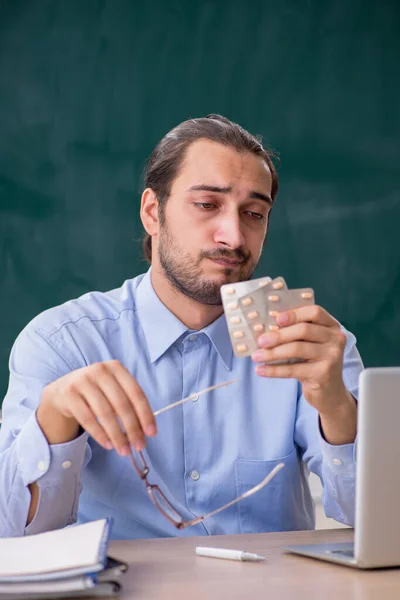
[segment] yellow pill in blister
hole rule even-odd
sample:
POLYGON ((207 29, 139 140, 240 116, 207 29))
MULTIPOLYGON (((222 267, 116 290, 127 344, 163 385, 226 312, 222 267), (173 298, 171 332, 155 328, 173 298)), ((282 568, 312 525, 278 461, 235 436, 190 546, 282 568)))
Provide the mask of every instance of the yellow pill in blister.
POLYGON ((248 350, 248 348, 246 344, 240 344, 236 346, 237 353, 238 352, 244 352, 248 350))
POLYGON ((273 288, 276 289, 281 289, 285 286, 284 285, 282 281, 278 282, 277 282, 272 285, 273 288))
POLYGON ((231 310, 236 310, 238 307, 238 303, 236 302, 230 302, 232 303, 228 303, 228 308, 231 310))
POLYGON ((237 325, 235 324, 240 324, 241 322, 241 321, 240 317, 232 317, 230 320, 231 323, 237 325))
POLYGON ((245 334, 244 331, 234 331, 232 335, 233 335, 233 337, 237 339, 240 338, 244 337, 245 334))
POLYGON ((303 292, 302 294, 301 292, 301 297, 305 299, 311 299, 313 296, 314 295, 310 292, 303 292))
POLYGON ((248 318, 250 319, 254 319, 258 317, 259 315, 260 314, 256 311, 253 311, 248 313, 248 318))
POLYGON ((279 311, 269 311, 269 316, 276 317, 279 315, 279 311))
POLYGON ((251 297, 247 297, 245 298, 241 301, 244 306, 246 306, 251 305, 253 301, 251 297))
POLYGON ((253 328, 254 331, 259 332, 264 331, 264 325, 260 323, 258 324, 256 324, 253 328))
POLYGON ((270 295, 272 296, 268 296, 268 300, 270 300, 272 302, 276 302, 280 300, 280 297, 277 295, 270 295))
POLYGON ((227 288, 226 290, 225 288, 225 293, 231 295, 235 293, 235 289, 233 288, 227 288))

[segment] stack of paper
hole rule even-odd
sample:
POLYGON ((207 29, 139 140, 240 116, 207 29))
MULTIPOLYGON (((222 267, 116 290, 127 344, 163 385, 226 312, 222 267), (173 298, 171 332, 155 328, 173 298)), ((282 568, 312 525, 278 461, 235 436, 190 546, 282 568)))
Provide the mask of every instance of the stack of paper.
POLYGON ((87 596, 108 596, 118 594, 121 588, 119 580, 121 573, 127 570, 127 564, 107 556, 107 549, 110 535, 111 523, 108 518, 35 535, 18 538, 8 538, 0 539, 0 600, 12 599, 55 598, 87 596))

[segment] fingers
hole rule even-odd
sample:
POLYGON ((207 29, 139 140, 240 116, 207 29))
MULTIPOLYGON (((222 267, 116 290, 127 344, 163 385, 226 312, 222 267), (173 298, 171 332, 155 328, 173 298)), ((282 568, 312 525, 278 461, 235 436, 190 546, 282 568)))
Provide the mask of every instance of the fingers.
POLYGON ((256 368, 256 374, 270 377, 297 378, 302 381, 312 376, 320 379, 333 370, 334 365, 341 363, 346 343, 346 336, 341 329, 338 322, 319 306, 307 306, 285 313, 281 313, 277 318, 277 322, 281 325, 280 329, 266 333, 259 337, 257 341, 260 348, 252 354, 252 360, 257 363, 268 363, 279 361, 292 364, 271 365, 259 364, 256 368), (316 366, 320 361, 324 361, 324 371, 317 375, 316 366), (293 364, 293 359, 300 359, 303 364, 293 364), (285 327, 281 321, 286 323, 285 327))
POLYGON ((271 349, 262 349, 258 350, 251 355, 254 362, 262 363, 280 360, 281 361, 288 361, 291 359, 301 359, 307 361, 314 361, 321 358, 321 348, 319 344, 300 341, 296 341, 287 344, 283 344, 271 349))
MULTIPOLYGON (((96 381, 93 377, 94 373, 89 373, 80 381, 79 392, 92 414, 90 422, 91 428, 90 434, 98 441, 98 439, 92 432, 94 428, 93 423, 93 418, 104 431, 104 435, 111 441, 113 447, 122 455, 129 455, 129 443, 137 440, 129 440, 122 429, 117 417, 119 417, 118 410, 115 406, 124 402, 124 391, 120 389, 118 384, 108 372, 106 368, 102 369, 96 369, 96 381)), ((88 432, 87 423, 80 423, 88 432)), ((143 436, 137 435, 138 440, 143 436)))
POLYGON ((305 364, 300 364, 280 365, 257 365, 256 370, 256 374, 264 377, 277 378, 292 378, 300 380, 300 381, 304 379, 305 369, 304 371, 305 364))
POLYGON ((258 339, 258 343, 260 347, 267 348, 271 348, 282 344, 286 344, 295 341, 307 341, 317 343, 327 343, 331 341, 336 331, 313 323, 302 322, 294 325, 282 328, 276 331, 271 331, 262 335, 258 339))
POLYGON ((317 305, 309 305, 280 313, 276 318, 277 324, 282 327, 286 327, 292 325, 303 322, 309 322, 318 324, 327 327, 340 328, 340 325, 337 320, 332 317, 325 309, 317 305))
MULTIPOLYGON (((132 444, 135 449, 141 450, 145 447, 144 435, 137 418, 134 404, 130 400, 116 378, 112 368, 110 370, 107 364, 103 364, 102 372, 98 377, 97 382, 107 399, 107 403, 114 415, 118 416, 120 423, 118 426, 119 432, 118 439, 121 444, 120 453, 123 455, 127 454, 125 446, 128 443, 132 444)), ((104 426, 111 429, 113 425, 113 420, 108 410, 104 417, 108 419, 104 426)), ((102 420, 102 414, 98 415, 102 420)))
MULTIPOLYGON (((150 436, 154 436, 157 432, 157 428, 156 421, 149 403, 143 391, 138 383, 125 368, 122 364, 117 361, 114 367, 114 373, 121 387, 125 392, 130 402, 134 404, 138 421, 145 435, 150 436)), ((129 432, 129 425, 127 422, 126 427, 127 434, 129 432)))
POLYGON ((77 392, 70 394, 69 401, 71 413, 85 431, 99 443, 103 447, 108 450, 112 449, 114 445, 105 431, 102 425, 97 420, 95 415, 83 396, 77 392))
MULTIPOLYGON (((106 363, 99 363, 96 380, 113 411, 114 415, 119 419, 126 434, 123 439, 116 432, 118 443, 122 442, 121 453, 126 454, 128 449, 122 447, 129 442, 137 450, 143 450, 145 446, 145 435, 155 435, 156 431, 155 419, 148 401, 136 380, 131 375, 119 361, 111 361, 106 363)), ((111 412, 105 413, 110 433, 114 431, 114 421, 111 412)))
POLYGON ((145 435, 151 436, 156 434, 157 430, 155 419, 149 403, 138 383, 119 361, 109 361, 95 364, 76 372, 73 381, 69 380, 60 395, 65 397, 60 401, 64 404, 68 402, 68 411, 78 422, 99 444, 108 449, 115 448, 119 454, 124 456, 130 454, 130 444, 137 450, 143 450, 145 446, 145 435))

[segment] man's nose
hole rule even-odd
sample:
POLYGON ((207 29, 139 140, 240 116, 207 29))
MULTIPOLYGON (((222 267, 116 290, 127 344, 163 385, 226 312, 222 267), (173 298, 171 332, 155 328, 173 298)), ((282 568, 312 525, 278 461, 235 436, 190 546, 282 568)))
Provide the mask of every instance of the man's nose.
POLYGON ((236 212, 235 214, 226 215, 219 220, 217 228, 214 235, 214 240, 216 243, 223 244, 232 249, 240 248, 244 245, 245 239, 242 232, 240 218, 236 212))

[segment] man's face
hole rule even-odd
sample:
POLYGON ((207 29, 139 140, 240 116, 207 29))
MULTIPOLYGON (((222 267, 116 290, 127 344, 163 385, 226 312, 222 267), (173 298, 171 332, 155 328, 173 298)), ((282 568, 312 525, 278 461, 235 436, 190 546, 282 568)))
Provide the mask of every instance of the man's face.
POLYGON ((266 233, 271 202, 271 190, 272 180, 269 168, 261 158, 249 152, 240 153, 233 149, 208 140, 201 139, 190 145, 179 173, 173 183, 170 196, 166 202, 160 226, 158 244, 158 258, 165 275, 175 288, 187 296, 202 304, 221 305, 220 286, 227 283, 247 280, 251 277, 258 263, 266 233))

